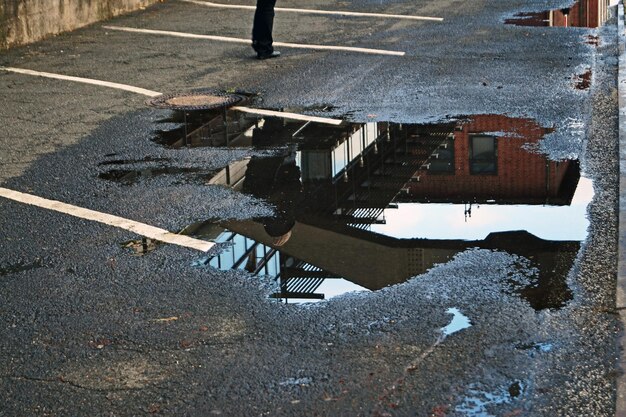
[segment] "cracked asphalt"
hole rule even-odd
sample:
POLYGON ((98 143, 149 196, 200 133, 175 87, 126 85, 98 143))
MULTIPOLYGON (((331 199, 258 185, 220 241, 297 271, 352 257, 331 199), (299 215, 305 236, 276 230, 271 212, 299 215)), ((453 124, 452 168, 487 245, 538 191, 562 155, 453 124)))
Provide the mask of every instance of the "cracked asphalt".
MULTIPOLYGON (((502 23, 517 12, 564 7, 562 1, 349 1, 338 3, 317 0, 306 7, 442 16, 444 23, 277 14, 274 37, 276 41, 357 46, 407 51, 405 58, 285 49, 280 59, 255 61, 250 48, 237 45, 108 31, 98 24, 0 54, 0 65, 118 82, 163 92, 200 88, 237 89, 256 94, 253 106, 305 110, 331 105, 323 114, 361 122, 423 123, 466 115, 494 114, 530 118, 556 130, 542 141, 539 150, 553 159, 579 158, 583 175, 594 181, 594 199, 588 207, 589 230, 566 281, 574 297, 561 309, 536 311, 510 287, 527 279, 519 255, 496 250, 470 249, 404 283, 366 294, 350 294, 313 305, 299 306, 268 301, 271 283, 240 270, 223 271, 194 265, 204 254, 167 244, 143 257, 131 256, 120 244, 137 238, 137 234, 0 198, 0 416, 136 415, 483 416, 610 416, 614 413, 618 320, 615 308, 617 233, 617 36, 614 18, 600 29, 517 27, 502 23), (470 319, 471 326, 443 338, 440 331, 452 321, 451 307, 470 319), (574 77, 590 68, 593 76, 590 90, 574 89, 574 77), (587 43, 588 35, 599 35, 599 46, 587 43)), ((0 72, 0 182, 4 187, 124 217, 174 231, 206 219, 249 219, 272 211, 269 203, 224 187, 208 186, 164 176, 128 186, 98 178, 113 157, 134 170, 159 166, 216 170, 245 157, 263 154, 252 149, 164 148, 150 140, 159 121, 167 118, 171 112, 146 107, 144 97, 101 87, 0 72)), ((106 22, 117 25, 248 38, 252 16, 247 12, 206 8, 177 1, 166 1, 151 8, 106 22)), ((291 0, 280 3, 286 7, 302 7, 291 0)))

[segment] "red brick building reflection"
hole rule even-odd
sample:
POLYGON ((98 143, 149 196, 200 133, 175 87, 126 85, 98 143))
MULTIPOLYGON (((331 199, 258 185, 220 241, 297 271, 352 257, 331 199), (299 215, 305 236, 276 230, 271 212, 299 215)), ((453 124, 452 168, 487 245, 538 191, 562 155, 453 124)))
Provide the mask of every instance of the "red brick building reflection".
POLYGON ((566 8, 536 13, 522 13, 511 19, 509 19, 505 22, 521 26, 539 26, 562 27, 582 27, 595 28, 601 26, 607 18, 608 12, 608 0, 579 0, 570 7, 566 8))
MULTIPOLYGON (((479 115, 457 125, 453 132, 449 133, 447 139, 417 173, 413 181, 407 184, 408 195, 401 200, 428 202, 496 202, 502 204, 542 204, 565 205, 570 203, 579 178, 578 162, 574 161, 551 162, 545 156, 528 150, 529 146, 537 143, 551 129, 544 128, 531 119, 511 118, 501 115, 479 115)), ((421 131, 420 136, 429 135, 428 131, 421 131)))

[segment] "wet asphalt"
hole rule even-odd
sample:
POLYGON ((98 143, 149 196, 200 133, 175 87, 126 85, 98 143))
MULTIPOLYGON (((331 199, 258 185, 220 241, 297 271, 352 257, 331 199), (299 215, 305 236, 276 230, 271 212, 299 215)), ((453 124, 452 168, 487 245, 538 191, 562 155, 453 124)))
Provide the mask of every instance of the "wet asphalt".
MULTIPOLYGON (((96 25, 0 55, 0 64, 120 82, 164 92, 203 87, 244 90, 256 94, 255 105, 271 108, 302 109, 332 106, 329 115, 357 121, 425 122, 469 114, 503 114, 534 119, 557 130, 542 142, 541 150, 552 158, 579 157, 583 174, 593 180, 595 196, 587 211, 591 226, 567 281, 574 298, 562 309, 537 311, 510 289, 525 278, 523 258, 500 251, 471 249, 405 283, 369 294, 349 295, 306 307, 270 302, 271 284, 241 271, 223 271, 193 266, 204 254, 166 244, 144 257, 132 257, 119 244, 135 238, 135 234, 0 199, 0 416, 35 415, 153 415, 574 416, 611 416, 614 408, 617 319, 614 294, 617 254, 617 160, 616 31, 612 20, 599 31, 599 47, 584 42, 592 30, 506 26, 501 22, 518 11, 545 10, 546 2, 387 2, 353 1, 341 5, 352 10, 441 15, 447 20, 441 24, 277 15, 275 40, 364 46, 407 51, 404 58, 285 50, 280 60, 256 61, 245 47, 109 32, 96 25), (450 307, 468 317, 472 326, 441 339, 441 330, 451 321, 450 307), (592 89, 583 92, 572 87, 573 75, 593 69, 592 89)), ((1 121, 2 186, 122 216, 175 231, 196 221, 212 218, 250 218, 272 212, 268 203, 225 188, 199 185, 181 176, 160 176, 128 186, 97 178, 113 159, 129 170, 162 166, 214 170, 260 151, 204 148, 168 150, 150 141, 157 123, 171 113, 146 107, 143 97, 99 87, 0 73, 1 121)), ((171 1, 113 21, 118 25, 248 37, 250 16, 242 12, 218 11, 171 1)), ((337 5, 317 2, 306 7, 331 7, 337 5)))

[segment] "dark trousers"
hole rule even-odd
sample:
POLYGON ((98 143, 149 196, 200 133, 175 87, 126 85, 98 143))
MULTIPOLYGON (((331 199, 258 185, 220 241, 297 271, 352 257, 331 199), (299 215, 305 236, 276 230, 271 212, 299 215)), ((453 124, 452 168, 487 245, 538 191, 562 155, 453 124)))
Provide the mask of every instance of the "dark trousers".
POLYGON ((252 34, 252 45, 257 54, 263 55, 272 53, 273 49, 272 45, 273 41, 272 34, 274 15, 274 7, 277 0, 257 0, 256 11, 255 11, 252 34))

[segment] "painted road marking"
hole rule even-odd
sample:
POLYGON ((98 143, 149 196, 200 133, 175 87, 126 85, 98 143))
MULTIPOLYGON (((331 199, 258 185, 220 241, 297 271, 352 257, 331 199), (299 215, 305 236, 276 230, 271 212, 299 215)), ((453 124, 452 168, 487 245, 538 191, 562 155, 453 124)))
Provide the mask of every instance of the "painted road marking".
MULTIPOLYGON (((56 79, 76 82, 101 86, 128 91, 139 94, 145 95, 151 97, 157 97, 162 95, 162 93, 128 85, 86 78, 43 72, 10 67, 4 67, 0 66, 0 70, 29 75, 56 79)), ((293 113, 251 108, 243 106, 235 106, 230 109, 253 114, 277 117, 287 119, 305 121, 309 121, 326 124, 335 125, 339 125, 343 123, 342 119, 325 118, 293 113)))
MULTIPOLYGON (((129 32, 169 36, 194 39, 200 39, 236 43, 251 45, 251 40, 249 39, 226 37, 214 35, 203 35, 180 32, 156 30, 114 26, 103 26, 104 29, 129 32)), ((302 49, 325 50, 344 51, 371 54, 397 56, 404 56, 406 52, 355 47, 307 44, 300 44, 280 42, 273 42, 273 46, 302 49)))
POLYGON ((172 233, 166 230, 124 218, 64 203, 39 197, 0 187, 0 196, 14 201, 70 215, 76 217, 97 222, 129 231, 159 241, 189 248, 204 252, 209 251, 216 244, 182 235, 172 233))
MULTIPOLYGON (((389 18, 415 20, 442 22, 444 18, 409 15, 384 14, 378 13, 351 12, 349 11, 336 11, 307 9, 285 8, 279 7, 274 9, 275 11, 284 12, 304 13, 309 14, 333 15, 346 16, 370 17, 383 18, 389 18)), ((182 1, 209 7, 237 9, 256 10, 256 6, 224 4, 194 0, 182 0, 182 1)))
POLYGON ((84 83, 118 89, 132 92, 152 97, 156 97, 161 95, 161 93, 141 88, 128 85, 92 79, 44 72, 34 71, 32 70, 0 66, 0 70, 17 73, 42 77, 84 83))
POLYGON ((341 125, 344 121, 340 119, 337 119, 318 117, 294 113, 276 111, 252 108, 240 106, 236 106, 229 109, 233 110, 260 115, 278 117, 287 119, 303 121, 320 123, 334 125, 341 125))

